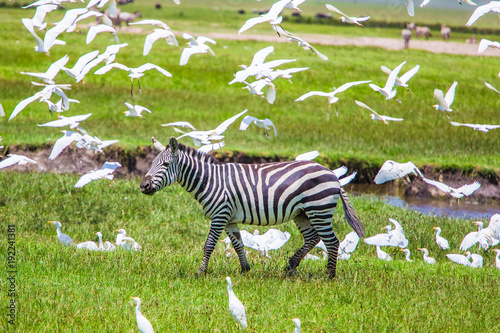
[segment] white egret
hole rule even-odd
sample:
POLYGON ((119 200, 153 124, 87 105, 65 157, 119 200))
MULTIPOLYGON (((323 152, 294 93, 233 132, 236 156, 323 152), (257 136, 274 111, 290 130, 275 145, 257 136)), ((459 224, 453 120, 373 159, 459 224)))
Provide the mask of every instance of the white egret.
POLYGON ((382 260, 389 261, 393 260, 392 259, 390 255, 381 249, 379 245, 376 245, 376 249, 377 257, 382 260))
POLYGON ((34 16, 30 20, 32 26, 36 27, 40 30, 44 30, 47 26, 47 23, 44 22, 47 13, 48 13, 55 10, 59 7, 58 6, 54 4, 44 4, 46 5, 41 5, 36 7, 36 11, 34 16))
POLYGON ((441 232, 441 228, 439 227, 433 227, 436 231, 435 239, 437 246, 443 250, 450 249, 449 243, 448 240, 447 240, 441 236, 440 237, 441 232))
POLYGON ((469 260, 471 256, 471 253, 467 251, 466 253, 465 251, 466 256, 459 254, 447 254, 446 257, 452 261, 459 264, 466 266, 470 266, 471 262, 469 260))
POLYGON ((105 178, 105 179, 112 180, 115 176, 111 174, 117 169, 115 168, 121 167, 121 164, 117 162, 105 162, 102 167, 98 170, 92 171, 82 176, 74 186, 76 188, 81 188, 89 183, 94 180, 105 178))
POLYGON ((304 71, 309 69, 309 67, 304 67, 302 68, 295 68, 271 70, 267 73, 263 75, 272 81, 279 77, 280 77, 287 79, 290 83, 294 83, 290 80, 292 76, 291 74, 298 73, 296 72, 304 71))
POLYGON ((154 31, 146 37, 144 45, 143 54, 144 56, 148 55, 154 43, 160 39, 165 39, 168 45, 179 46, 174 33, 172 31, 164 29, 154 29, 154 31))
POLYGON ((268 12, 257 17, 252 18, 246 21, 243 26, 239 29, 238 34, 240 34, 254 26, 254 25, 266 22, 270 23, 272 25, 279 25, 282 21, 283 17, 279 16, 285 7, 291 0, 280 0, 272 5, 268 12))
POLYGON ((371 115, 371 119, 373 120, 380 121, 384 122, 387 125, 389 125, 387 121, 403 121, 403 119, 401 118, 394 118, 386 116, 383 116, 377 113, 376 111, 369 107, 365 104, 359 101, 355 100, 355 103, 359 106, 364 108, 368 110, 372 113, 371 115))
POLYGON ((274 131, 275 136, 277 136, 277 132, 275 126, 271 120, 267 118, 263 119, 259 119, 255 117, 251 116, 245 116, 240 124, 239 130, 243 131, 247 129, 251 124, 255 124, 258 127, 263 129, 265 134, 266 138, 270 138, 268 131, 269 131, 271 127, 275 130, 274 131))
POLYGON ((49 54, 49 50, 55 45, 64 45, 67 43, 61 40, 55 39, 64 29, 58 33, 53 29, 60 29, 55 27, 48 31, 45 35, 44 40, 39 37, 34 30, 34 27, 30 19, 23 18, 22 22, 27 29, 34 38, 37 45, 35 48, 35 52, 39 52, 49 54))
POLYGON ((471 257, 472 261, 470 265, 470 267, 475 268, 479 268, 483 267, 483 258, 481 255, 477 254, 471 254, 471 257))
POLYGON ((407 13, 411 16, 413 17, 415 15, 414 8, 414 4, 412 0, 406 0, 407 13))
POLYGON ((490 3, 477 7, 465 25, 465 26, 469 27, 470 26, 477 20, 484 15, 490 12, 490 11, 495 13, 500 14, 500 1, 491 1, 490 3))
POLYGON ((480 188, 481 184, 475 180, 473 184, 464 185, 458 188, 454 188, 448 185, 441 182, 432 180, 422 177, 422 180, 427 183, 436 187, 442 191, 448 193, 453 197, 458 199, 470 195, 480 188))
POLYGON ((397 246, 401 248, 404 248, 408 246, 409 242, 405 235, 402 227, 400 223, 394 219, 390 218, 389 217, 389 221, 394 224, 394 231, 390 225, 383 228, 387 230, 388 232, 384 234, 380 234, 370 237, 364 239, 365 243, 370 245, 389 246, 397 246))
POLYGON ((331 171, 335 174, 336 177, 340 179, 340 177, 346 174, 348 170, 349 169, 345 166, 340 166, 342 167, 337 168, 331 171))
POLYGON ((165 23, 159 20, 153 19, 145 19, 147 20, 143 20, 135 22, 130 23, 129 25, 149 25, 158 26, 164 29, 165 30, 171 30, 169 26, 165 23))
POLYGON ((116 241, 115 244, 119 246, 123 245, 122 244, 122 241, 124 237, 127 237, 126 232, 124 229, 120 229, 116 230, 113 230, 118 233, 116 237, 116 241))
POLYGON ((37 126, 44 127, 60 127, 69 126, 71 130, 72 129, 76 128, 81 124, 79 123, 89 118, 92 114, 93 113, 89 113, 89 114, 67 117, 60 115, 58 115, 58 120, 56 120, 43 124, 37 126))
POLYGON ((482 39, 479 44, 478 47, 478 53, 480 54, 484 53, 487 48, 490 47, 500 48, 500 43, 495 41, 491 41, 486 39, 482 39))
POLYGON ((99 248, 97 244, 95 242, 91 241, 87 241, 78 244, 75 246, 79 249, 86 249, 91 251, 95 251, 99 250, 99 248))
POLYGON ((382 166, 377 174, 374 179, 374 183, 379 184, 385 183, 385 182, 407 176, 408 174, 412 173, 421 177, 423 177, 423 175, 420 171, 412 162, 400 163, 391 160, 387 160, 382 166))
POLYGON ((493 249, 494 252, 496 252, 495 263, 496 268, 499 269, 500 269, 500 249, 493 249))
POLYGON ((142 248, 133 238, 125 236, 126 237, 122 237, 121 241, 121 245, 123 249, 131 251, 138 251, 142 250, 142 248))
MULTIPOLYGON (((411 69, 404 74, 399 77, 396 77, 396 81, 394 85, 403 87, 409 90, 407 82, 419 71, 421 65, 417 65, 411 69)), ((391 74, 392 70, 391 70, 387 67, 382 65, 381 68, 383 72, 389 75, 391 74)))
POLYGON ((49 158, 50 160, 54 160, 61 152, 73 142, 77 142, 81 140, 82 139, 82 135, 80 133, 72 131, 63 130, 62 133, 64 133, 63 137, 62 137, 55 142, 50 155, 49 158))
POLYGON ((306 1, 307 0, 292 0, 287 4, 286 4, 285 8, 288 8, 296 10, 298 12, 302 12, 302 10, 297 7, 306 1))
POLYGON ((291 319, 294 323, 295 324, 295 328, 294 333, 301 333, 301 323, 300 319, 296 318, 292 319, 291 319))
POLYGON ((363 26, 360 22, 368 21, 366 20, 370 19, 370 16, 362 17, 352 17, 345 14, 332 5, 330 4, 326 4, 326 8, 330 11, 334 12, 342 17, 338 18, 344 23, 355 24, 359 26, 363 26))
POLYGON ((465 251, 477 243, 479 243, 479 247, 487 250, 490 246, 494 246, 500 243, 500 225, 491 222, 487 228, 483 228, 483 222, 479 221, 472 222, 479 228, 476 232, 471 232, 466 235, 462 241, 460 246, 460 250, 465 251))
MULTIPOLYGON (((339 98, 335 96, 337 94, 345 91, 349 88, 358 85, 371 82, 372 81, 354 81, 356 82, 351 82, 343 84, 343 85, 329 93, 318 91, 312 91, 305 94, 301 96, 295 100, 297 102, 302 101, 312 96, 320 96, 327 97, 328 99, 329 106, 328 110, 327 119, 328 119, 331 106, 331 105, 336 103, 339 99, 339 98)), ((337 117, 338 115, 338 109, 337 111, 337 117)))
POLYGON ((146 119, 142 116, 142 112, 146 112, 150 113, 152 112, 148 109, 142 106, 138 105, 133 105, 129 103, 125 102, 126 107, 127 105, 128 110, 123 112, 127 117, 138 117, 144 119, 146 119))
POLYGON ((322 60, 328 60, 328 57, 321 53, 314 47, 309 43, 303 39, 287 31, 280 26, 276 25, 273 26, 274 29, 280 36, 283 35, 287 38, 292 42, 296 42, 297 43, 299 47, 301 47, 305 50, 309 50, 313 52, 315 54, 322 60))
POLYGON ((477 124, 460 123, 451 121, 450 123, 451 125, 459 127, 460 126, 472 128, 472 129, 487 133, 490 130, 500 128, 500 125, 477 124))
POLYGON ((431 0, 423 0, 423 1, 419 6, 422 8, 427 5, 430 1, 431 0))
POLYGON ((66 234, 62 233, 61 230, 61 223, 58 221, 49 221, 49 223, 53 224, 57 228, 56 230, 57 236, 60 242, 61 243, 65 245, 75 245, 72 238, 66 234))
POLYGON ((129 45, 126 43, 121 44, 115 44, 111 45, 106 48, 105 52, 99 55, 94 59, 87 63, 83 68, 80 73, 76 78, 76 82, 80 82, 86 75, 89 71, 100 63, 106 60, 106 65, 110 64, 115 60, 116 56, 120 49, 129 45))
POLYGON ((455 80, 447 92, 445 96, 443 96, 443 91, 439 89, 435 89, 434 92, 434 97, 438 103, 438 104, 432 106, 437 110, 442 111, 452 112, 453 111, 450 107, 454 100, 455 94, 455 92, 458 82, 456 81, 455 80))
MULTIPOLYGON (((339 244, 338 253, 338 259, 342 260, 346 260, 350 258, 350 254, 354 252, 357 247, 360 238, 359 237, 355 231, 353 231, 346 235, 343 241, 339 244)), ((323 242, 324 251, 326 251, 327 253, 326 247, 323 242)))
POLYGON ((423 258, 424 262, 428 263, 429 264, 435 264, 436 262, 437 261, 433 258, 428 256, 429 254, 428 250, 425 248, 419 248, 417 249, 423 252, 423 258))
POLYGON ((0 162, 0 169, 1 169, 15 165, 25 165, 29 163, 36 164, 39 162, 22 155, 12 154, 7 154, 8 157, 4 159, 0 162))
POLYGON ((51 85, 55 84, 54 79, 61 69, 63 67, 64 67, 69 60, 69 56, 65 54, 65 56, 51 64, 47 70, 47 71, 43 73, 27 72, 19 72, 22 74, 32 76, 38 78, 42 80, 46 83, 50 85, 51 85))
POLYGON ((396 79, 402 67, 406 62, 405 60, 404 62, 399 65, 393 70, 391 72, 389 75, 385 85, 383 88, 371 83, 369 85, 373 90, 378 92, 388 100, 394 98, 396 94, 397 90, 394 87, 396 83, 396 79))
POLYGON ((188 47, 183 49, 180 60, 180 66, 186 65, 192 55, 201 53, 206 54, 210 53, 214 56, 216 55, 213 51, 206 43, 216 44, 216 41, 207 37, 201 36, 195 39, 194 37, 184 32, 183 37, 184 39, 191 40, 187 43, 188 47))
POLYGON ((111 33, 114 37, 118 45, 120 43, 119 38, 115 29, 114 28, 104 24, 100 24, 95 26, 91 26, 88 31, 86 39, 86 44, 88 44, 92 42, 96 36, 96 35, 100 33, 105 32, 111 33))
POLYGON ((78 130, 83 134, 81 139, 77 142, 76 147, 80 149, 87 149, 92 150, 96 153, 101 152, 99 153, 103 153, 103 149, 108 146, 118 142, 120 140, 102 140, 95 136, 90 136, 87 131, 79 127, 78 130))
POLYGON ((192 129, 194 131, 196 131, 196 128, 188 122, 186 121, 177 121, 179 122, 174 122, 160 125, 164 127, 171 126, 186 127, 192 129))
POLYGON ((246 318, 245 309, 241 301, 237 297, 234 292, 232 288, 232 283, 230 277, 226 277, 227 284, 228 296, 229 311, 234 320, 240 324, 243 329, 247 328, 247 322, 246 318))
POLYGON ((410 259, 410 257, 411 253, 409 249, 400 249, 400 251, 404 252, 406 254, 405 259, 407 262, 411 262, 414 260, 410 259))
POLYGON ((81 80, 86 75, 81 75, 83 70, 88 64, 90 62, 95 58, 96 58, 99 53, 98 49, 97 51, 90 52, 80 57, 73 67, 74 68, 67 68, 63 66, 61 66, 61 70, 62 70, 71 77, 75 79, 75 80, 79 79, 81 80))
POLYGON ((141 299, 138 297, 132 297, 130 298, 136 302, 136 316, 137 324, 138 328, 141 333, 154 333, 154 330, 152 325, 148 319, 142 314, 141 309, 141 299))
POLYGON ((275 86, 270 80, 266 78, 267 79, 261 79, 257 81, 250 83, 243 81, 243 82, 246 86, 241 89, 248 89, 252 95, 253 94, 263 97, 262 98, 267 100, 269 104, 273 104, 275 100, 276 96, 276 90, 275 86), (264 92, 261 91, 265 88, 266 88, 266 97, 264 97, 264 92))
POLYGON ((133 79, 137 79, 139 87, 140 92, 142 93, 140 83, 140 79, 144 74, 145 71, 155 69, 165 76, 168 77, 172 77, 172 74, 160 67, 156 65, 149 63, 144 64, 136 68, 130 68, 124 65, 115 62, 108 65, 104 66, 95 72, 94 74, 99 75, 105 74, 105 73, 114 68, 127 71, 129 72, 129 76, 131 79, 132 84, 131 89, 131 94, 133 97, 133 79))
POLYGON ((207 154, 212 151, 220 149, 225 146, 225 142, 223 141, 219 141, 221 142, 212 143, 204 145, 203 145, 199 148, 196 150, 202 153, 207 154))
POLYGON ((313 150, 315 151, 312 151, 297 155, 295 159, 295 161, 307 161, 312 160, 319 156, 320 154, 317 150, 313 150))

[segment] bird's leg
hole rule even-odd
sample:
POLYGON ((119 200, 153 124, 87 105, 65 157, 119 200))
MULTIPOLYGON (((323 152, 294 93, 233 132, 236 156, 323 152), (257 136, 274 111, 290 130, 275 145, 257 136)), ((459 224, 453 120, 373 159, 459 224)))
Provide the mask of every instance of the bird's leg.
POLYGON ((264 131, 264 136, 265 134, 266 139, 270 139, 270 136, 267 130, 266 129, 262 130, 264 131))
POLYGON ((331 105, 330 103, 328 108, 326 120, 329 121, 329 117, 331 106, 331 105))
POLYGON ((140 85, 140 81, 138 78, 138 84, 140 93, 142 94, 142 90, 140 85))
POLYGON ((395 98, 395 101, 399 103, 399 104, 403 104, 402 103, 399 99, 395 98))
POLYGON ((133 99, 133 81, 132 79, 131 88, 131 92, 130 90, 131 94, 131 98, 133 99))
POLYGON ((450 122, 451 120, 451 119, 448 114, 445 114, 447 117, 450 122))
POLYGON ((338 109, 336 104, 335 103, 336 115, 338 118, 338 109))

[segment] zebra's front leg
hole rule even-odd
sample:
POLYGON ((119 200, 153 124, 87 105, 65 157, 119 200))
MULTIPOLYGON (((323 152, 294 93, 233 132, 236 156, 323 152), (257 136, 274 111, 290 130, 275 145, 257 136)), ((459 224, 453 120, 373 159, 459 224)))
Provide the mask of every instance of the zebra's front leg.
POLYGON ((226 231, 238 256, 240 262, 241 268, 241 274, 242 274, 250 270, 250 266, 247 260, 245 253, 244 247, 239 228, 238 228, 237 224, 227 224, 226 227, 226 231))
POLYGON ((225 227, 228 219, 220 219, 214 218, 211 223, 208 237, 204 246, 204 253, 202 263, 196 275, 201 275, 207 271, 208 267, 209 260, 211 255, 214 250, 216 244, 219 239, 221 234, 225 227))
POLYGON ((294 221, 303 236, 304 240, 304 245, 290 258, 288 266, 286 270, 289 274, 293 274, 298 266, 302 260, 320 241, 320 237, 316 231, 312 226, 310 222, 305 215, 300 215, 294 219, 294 221))

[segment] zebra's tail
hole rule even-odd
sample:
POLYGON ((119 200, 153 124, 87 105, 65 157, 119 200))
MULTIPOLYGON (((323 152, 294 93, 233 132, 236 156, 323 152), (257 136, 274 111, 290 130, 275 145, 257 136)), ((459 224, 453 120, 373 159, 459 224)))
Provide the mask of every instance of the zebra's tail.
POLYGON ((347 194, 343 188, 341 186, 340 190, 340 194, 342 201, 346 219, 349 225, 352 227, 359 237, 364 237, 364 232, 362 223, 359 221, 358 217, 347 196, 347 194))

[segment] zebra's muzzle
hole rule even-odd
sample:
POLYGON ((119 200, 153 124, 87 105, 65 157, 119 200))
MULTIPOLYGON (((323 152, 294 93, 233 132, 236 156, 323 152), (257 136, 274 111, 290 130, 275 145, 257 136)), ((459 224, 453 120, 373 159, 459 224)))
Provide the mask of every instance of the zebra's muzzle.
POLYGON ((156 191, 154 185, 153 187, 152 177, 150 176, 145 176, 140 185, 140 189, 143 194, 149 195, 153 195, 156 191))

